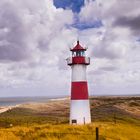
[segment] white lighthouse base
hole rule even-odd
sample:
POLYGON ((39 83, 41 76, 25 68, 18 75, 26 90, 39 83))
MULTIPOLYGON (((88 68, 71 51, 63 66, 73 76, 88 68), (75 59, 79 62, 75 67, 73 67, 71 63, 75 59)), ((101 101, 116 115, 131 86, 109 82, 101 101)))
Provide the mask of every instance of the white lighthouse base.
POLYGON ((86 124, 91 123, 91 119, 90 108, 89 100, 71 100, 70 115, 70 124, 86 124))

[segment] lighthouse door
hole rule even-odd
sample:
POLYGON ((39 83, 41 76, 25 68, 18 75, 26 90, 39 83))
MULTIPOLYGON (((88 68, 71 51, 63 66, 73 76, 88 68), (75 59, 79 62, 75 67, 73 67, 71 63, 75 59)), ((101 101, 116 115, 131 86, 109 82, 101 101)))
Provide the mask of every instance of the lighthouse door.
POLYGON ((77 120, 73 119, 75 120, 72 120, 72 124, 77 124, 77 120))

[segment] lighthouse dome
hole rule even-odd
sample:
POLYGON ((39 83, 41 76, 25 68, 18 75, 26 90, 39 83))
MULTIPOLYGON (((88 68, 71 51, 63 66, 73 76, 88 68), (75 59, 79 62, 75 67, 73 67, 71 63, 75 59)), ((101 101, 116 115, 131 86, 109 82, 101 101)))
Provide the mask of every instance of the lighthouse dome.
POLYGON ((84 48, 80 45, 79 41, 77 41, 77 45, 72 49, 70 50, 73 51, 86 51, 86 48, 84 48))

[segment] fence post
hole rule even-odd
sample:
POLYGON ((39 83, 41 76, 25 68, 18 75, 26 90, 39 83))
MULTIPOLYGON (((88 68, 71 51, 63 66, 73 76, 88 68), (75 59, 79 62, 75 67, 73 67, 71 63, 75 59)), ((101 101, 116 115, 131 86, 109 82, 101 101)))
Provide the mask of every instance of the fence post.
POLYGON ((114 112, 114 124, 118 123, 116 121, 116 114, 114 112))
POLYGON ((99 130, 97 126, 96 129, 96 140, 99 140, 99 130))

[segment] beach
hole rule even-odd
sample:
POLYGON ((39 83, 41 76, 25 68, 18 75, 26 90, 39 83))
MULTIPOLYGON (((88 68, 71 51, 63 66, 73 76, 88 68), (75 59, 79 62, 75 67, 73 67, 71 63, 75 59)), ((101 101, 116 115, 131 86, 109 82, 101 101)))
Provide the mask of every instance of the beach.
POLYGON ((0 107, 0 113, 3 113, 7 111, 20 106, 21 105, 17 105, 13 106, 8 106, 0 107))
POLYGON ((18 97, 19 98, 15 97, 17 98, 6 98, 2 99, 2 98, 0 99, 2 102, 0 105, 0 113, 3 113, 9 110, 11 110, 18 107, 25 108, 31 108, 36 110, 37 109, 39 108, 37 107, 43 106, 43 108, 45 108, 50 105, 50 102, 54 104, 55 104, 55 101, 64 101, 68 99, 68 97, 57 98, 56 96, 56 98, 40 97, 36 98, 38 97, 23 97, 25 98, 21 97, 22 98, 18 97))
POLYGON ((7 107, 0 107, 0 113, 6 112, 7 111, 13 108, 14 107, 9 106, 7 107))

